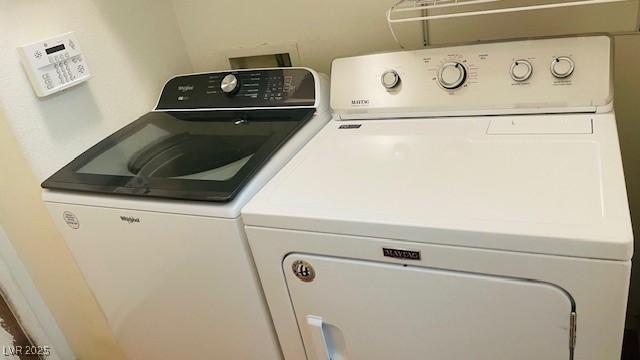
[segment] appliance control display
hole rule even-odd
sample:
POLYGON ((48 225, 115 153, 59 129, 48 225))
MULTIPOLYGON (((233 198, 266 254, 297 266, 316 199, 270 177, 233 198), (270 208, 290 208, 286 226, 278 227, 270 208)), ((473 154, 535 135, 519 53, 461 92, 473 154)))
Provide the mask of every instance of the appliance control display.
POLYGON ((64 43, 59 45, 55 46, 45 49, 46 54, 51 54, 65 49, 64 43))
POLYGON ((18 47, 18 51, 25 69, 36 94, 41 97, 66 89, 89 79, 91 75, 74 33, 70 32, 55 37, 18 47))
POLYGON ((315 80, 313 74, 306 69, 294 68, 277 68, 275 69, 253 70, 239 70, 178 76, 168 81, 163 90, 158 103, 157 109, 205 109, 255 107, 308 106, 313 106, 315 102, 315 80))

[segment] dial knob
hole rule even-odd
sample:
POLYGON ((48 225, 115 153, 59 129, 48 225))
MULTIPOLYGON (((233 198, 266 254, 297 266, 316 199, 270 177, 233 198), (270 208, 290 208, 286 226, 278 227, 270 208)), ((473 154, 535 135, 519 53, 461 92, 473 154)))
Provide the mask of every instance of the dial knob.
POLYGON ((518 82, 522 82, 527 80, 531 77, 532 73, 532 65, 528 60, 520 59, 513 62, 510 73, 513 80, 518 82))
POLYGON ((438 73, 438 81, 441 86, 446 89, 455 89, 463 85, 466 80, 467 76, 467 72, 465 67, 461 63, 457 62, 449 62, 442 65, 438 73))
POLYGON ((398 73, 394 70, 387 70, 382 74, 381 78, 381 82, 383 86, 387 89, 392 89, 396 87, 400 82, 400 77, 398 73))
POLYGON ((553 76, 560 79, 569 77, 573 73, 575 65, 573 60, 570 58, 565 56, 561 56, 554 59, 551 64, 551 72, 553 76))
POLYGON ((228 74, 222 79, 221 84, 221 90, 225 93, 230 95, 236 93, 239 89, 240 88, 239 79, 233 74, 228 74))

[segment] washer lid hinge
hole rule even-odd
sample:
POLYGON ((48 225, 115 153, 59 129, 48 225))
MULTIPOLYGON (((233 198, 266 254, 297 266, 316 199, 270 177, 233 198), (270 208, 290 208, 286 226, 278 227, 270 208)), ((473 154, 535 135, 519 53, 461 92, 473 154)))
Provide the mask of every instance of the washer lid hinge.
POLYGON ((570 344, 570 349, 575 349, 576 341, 576 326, 577 316, 576 312, 571 312, 570 317, 570 327, 569 332, 570 340, 569 338, 570 344))

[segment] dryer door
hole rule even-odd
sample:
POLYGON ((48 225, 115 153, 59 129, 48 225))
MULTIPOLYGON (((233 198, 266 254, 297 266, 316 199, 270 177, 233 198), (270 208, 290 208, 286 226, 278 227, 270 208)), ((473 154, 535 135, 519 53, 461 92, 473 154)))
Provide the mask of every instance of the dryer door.
POLYGON ((572 358, 572 330, 575 318, 573 302, 565 291, 552 285, 531 281, 409 266, 297 254, 293 253, 284 259, 283 268, 307 354, 308 360, 387 360, 391 359, 468 360, 567 360, 572 358))

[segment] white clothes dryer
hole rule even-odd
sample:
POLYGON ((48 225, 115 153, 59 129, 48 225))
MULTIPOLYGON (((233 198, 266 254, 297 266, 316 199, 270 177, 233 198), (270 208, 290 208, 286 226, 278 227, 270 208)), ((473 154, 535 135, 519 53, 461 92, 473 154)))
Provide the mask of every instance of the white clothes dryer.
POLYGON ((287 359, 327 360, 450 359, 589 360, 620 359, 633 241, 613 105, 610 37, 588 36, 478 44, 361 56, 334 60, 332 68, 331 103, 336 117, 241 210, 248 238, 284 354, 287 359))

